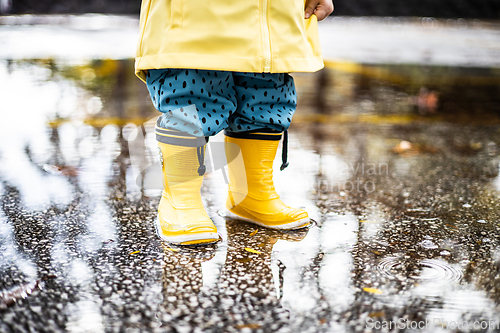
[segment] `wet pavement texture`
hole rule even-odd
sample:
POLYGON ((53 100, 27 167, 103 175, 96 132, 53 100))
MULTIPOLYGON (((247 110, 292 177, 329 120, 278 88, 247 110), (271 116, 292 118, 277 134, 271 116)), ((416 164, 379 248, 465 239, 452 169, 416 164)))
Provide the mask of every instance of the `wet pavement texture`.
MULTIPOLYGON (((202 190, 205 206, 223 238, 216 246, 188 248, 171 247, 158 240, 153 225, 161 189, 153 130, 155 113, 143 84, 133 76, 132 60, 96 60, 77 65, 49 60, 12 60, 0 62, 2 101, 0 147, 0 332, 360 332, 385 331, 460 332, 495 332, 500 330, 500 215, 500 121, 499 110, 500 74, 499 69, 415 66, 377 66, 332 62, 320 73, 295 75, 300 104, 290 132, 289 151, 290 166, 283 172, 275 171, 276 189, 286 203, 305 208, 318 223, 310 229, 279 232, 222 217, 227 185, 219 169, 206 176, 202 190)), ((222 142, 219 135, 210 142, 222 142)))

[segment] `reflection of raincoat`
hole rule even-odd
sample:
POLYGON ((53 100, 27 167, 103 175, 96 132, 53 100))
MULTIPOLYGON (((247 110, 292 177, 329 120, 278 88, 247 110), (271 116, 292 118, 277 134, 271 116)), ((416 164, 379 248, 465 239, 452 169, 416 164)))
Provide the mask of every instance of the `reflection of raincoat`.
POLYGON ((249 0, 233 1, 211 0, 198 1, 192 0, 142 0, 140 23, 141 29, 136 58, 136 71, 138 76, 144 80, 145 76, 144 70, 156 68, 186 68, 254 72, 310 72, 318 70, 323 67, 317 29, 317 19, 314 14, 310 19, 304 20, 304 0, 249 0))

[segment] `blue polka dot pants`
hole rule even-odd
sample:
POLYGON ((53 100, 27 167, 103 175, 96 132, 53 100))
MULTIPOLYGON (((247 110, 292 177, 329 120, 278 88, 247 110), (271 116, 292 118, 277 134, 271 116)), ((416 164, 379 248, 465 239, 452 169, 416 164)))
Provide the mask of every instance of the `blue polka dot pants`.
POLYGON ((189 69, 153 69, 148 71, 147 78, 147 86, 155 108, 163 113, 160 123, 161 127, 186 133, 196 136, 212 136, 223 130, 234 132, 242 132, 269 129, 281 132, 287 130, 289 126, 296 107, 296 95, 293 78, 285 73, 251 73, 189 69))

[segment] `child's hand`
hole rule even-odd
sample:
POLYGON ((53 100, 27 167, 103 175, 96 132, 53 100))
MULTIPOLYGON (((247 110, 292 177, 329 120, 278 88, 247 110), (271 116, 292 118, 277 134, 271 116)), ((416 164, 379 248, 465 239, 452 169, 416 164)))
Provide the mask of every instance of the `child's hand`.
POLYGON ((332 13, 334 8, 332 0, 307 0, 305 8, 305 19, 309 19, 313 14, 317 16, 318 21, 321 21, 327 17, 332 13))

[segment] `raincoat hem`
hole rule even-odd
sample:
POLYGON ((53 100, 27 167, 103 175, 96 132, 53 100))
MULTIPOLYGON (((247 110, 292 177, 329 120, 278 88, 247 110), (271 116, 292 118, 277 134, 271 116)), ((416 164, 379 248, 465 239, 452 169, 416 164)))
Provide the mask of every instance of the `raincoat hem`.
MULTIPOLYGON (((163 54, 137 57, 135 63, 135 70, 136 74, 144 83, 146 79, 146 71, 149 69, 172 68, 178 68, 208 70, 233 71, 238 72, 255 72, 260 73, 264 72, 264 59, 253 57, 227 57, 204 55, 180 53, 174 54, 163 54)), ((271 73, 308 72, 314 72, 319 70, 324 67, 323 61, 321 56, 304 58, 272 58, 271 73)))

